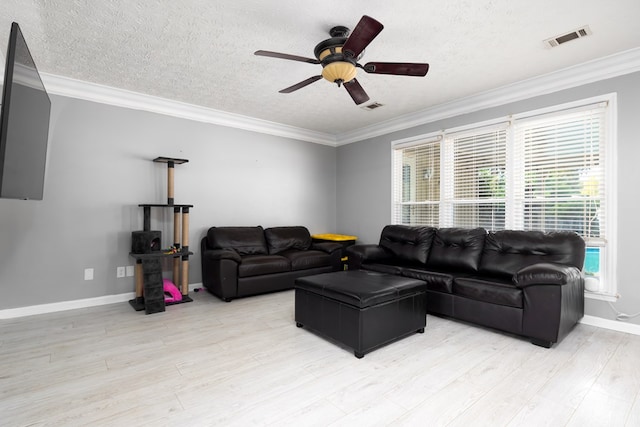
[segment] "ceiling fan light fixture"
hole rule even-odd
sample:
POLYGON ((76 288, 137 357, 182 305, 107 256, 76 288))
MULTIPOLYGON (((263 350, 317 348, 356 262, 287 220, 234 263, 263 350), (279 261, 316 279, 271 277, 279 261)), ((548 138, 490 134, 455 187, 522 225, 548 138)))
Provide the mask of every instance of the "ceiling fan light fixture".
POLYGON ((343 83, 349 82, 355 78, 357 73, 356 67, 353 63, 345 61, 336 61, 328 64, 324 67, 322 73, 322 77, 329 81, 333 83, 337 83, 339 87, 343 83))

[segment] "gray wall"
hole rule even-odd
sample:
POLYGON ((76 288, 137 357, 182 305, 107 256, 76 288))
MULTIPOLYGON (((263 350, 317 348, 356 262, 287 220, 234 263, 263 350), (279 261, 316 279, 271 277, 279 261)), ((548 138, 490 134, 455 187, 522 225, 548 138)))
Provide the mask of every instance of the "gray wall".
MULTIPOLYGON (((629 314, 640 312, 640 286, 638 282, 636 267, 639 237, 636 218, 640 209, 640 200, 638 196, 640 144, 640 72, 583 86, 434 122, 402 131, 339 147, 337 159, 338 184, 337 191, 337 228, 343 232, 357 235, 361 243, 374 243, 378 241, 382 227, 391 222, 391 141, 505 116, 613 92, 618 93, 618 205, 615 210, 619 235, 612 238, 618 254, 618 291, 621 296, 614 306, 617 310, 629 314)), ((614 320, 614 312, 606 302, 586 299, 586 314, 614 320)), ((640 317, 630 321, 640 325, 640 317)))
MULTIPOLYGON (((334 232, 335 228, 336 194, 336 148, 160 115, 57 96, 53 96, 48 161, 43 202, 0 199, 0 309, 12 308, 133 292, 133 277, 116 279, 116 267, 135 264, 128 254, 131 243, 131 231, 142 229, 142 209, 136 206, 140 203, 166 203, 167 165, 150 161, 157 156, 187 158, 189 163, 175 167, 175 203, 194 204, 190 214, 190 247, 195 253, 190 262, 189 283, 201 283, 199 241, 212 225, 305 225, 314 233, 334 232), (84 281, 84 268, 95 268, 95 280, 84 281)), ((153 210, 152 229, 163 230, 163 247, 172 245, 173 210, 153 210)))

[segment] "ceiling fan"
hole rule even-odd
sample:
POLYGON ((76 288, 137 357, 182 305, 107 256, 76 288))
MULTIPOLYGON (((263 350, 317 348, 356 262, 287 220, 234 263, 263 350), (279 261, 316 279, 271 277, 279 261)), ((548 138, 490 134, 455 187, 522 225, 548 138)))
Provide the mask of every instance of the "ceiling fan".
POLYGON ((364 55, 364 50, 381 31, 384 27, 380 22, 368 16, 364 15, 350 34, 349 28, 342 26, 333 27, 330 31, 331 38, 321 42, 315 47, 314 52, 316 59, 269 51, 261 50, 256 51, 255 55, 291 60, 322 65, 323 69, 321 75, 314 76, 296 84, 279 91, 281 93, 291 93, 323 78, 339 86, 343 85, 356 104, 364 103, 370 99, 356 78, 357 68, 361 68, 366 72, 372 74, 386 74, 425 77, 429 68, 429 64, 425 63, 369 62, 362 66, 357 61, 364 55))

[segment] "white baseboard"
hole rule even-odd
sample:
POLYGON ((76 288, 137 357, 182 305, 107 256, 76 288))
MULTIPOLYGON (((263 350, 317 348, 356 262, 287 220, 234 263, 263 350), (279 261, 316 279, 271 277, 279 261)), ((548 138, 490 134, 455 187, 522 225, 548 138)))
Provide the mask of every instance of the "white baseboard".
POLYGON ((621 321, 611 320, 593 316, 585 315, 580 323, 584 324, 617 331, 636 335, 640 335, 640 325, 623 322, 621 321))
POLYGON ((6 319, 57 312, 81 308, 85 308, 116 303, 127 301, 134 298, 135 292, 91 298, 52 303, 0 310, 0 319, 6 319))
MULTIPOLYGON (((0 310, 0 319, 8 319, 43 314, 65 311, 75 309, 92 307, 117 303, 127 302, 135 297, 135 292, 121 294, 67 301, 16 308, 0 310)), ((197 288, 202 288, 202 283, 189 284, 189 291, 192 292, 197 288)))

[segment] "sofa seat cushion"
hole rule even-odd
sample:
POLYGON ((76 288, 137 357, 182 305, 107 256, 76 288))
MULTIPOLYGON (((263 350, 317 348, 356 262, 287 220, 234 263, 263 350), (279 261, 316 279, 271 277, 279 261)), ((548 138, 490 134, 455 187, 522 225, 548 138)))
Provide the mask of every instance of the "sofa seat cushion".
POLYGON ((277 255, 249 255, 243 257, 241 263, 238 268, 238 277, 249 277, 291 271, 291 263, 287 258, 277 255))
POLYGON ((452 275, 444 273, 427 271, 418 269, 405 268, 400 272, 403 276, 417 279, 425 281, 426 283, 427 290, 445 293, 453 293, 453 282, 454 278, 452 275))
POLYGON ((302 251, 298 250, 289 250, 279 253, 279 255, 286 258, 290 261, 291 270, 295 271, 321 267, 326 267, 331 265, 331 256, 325 252, 317 250, 306 250, 302 251))
POLYGON ((479 301, 518 308, 523 308, 523 301, 522 290, 511 283, 507 281, 498 281, 479 278, 473 278, 455 277, 453 283, 453 293, 456 295, 479 301))

